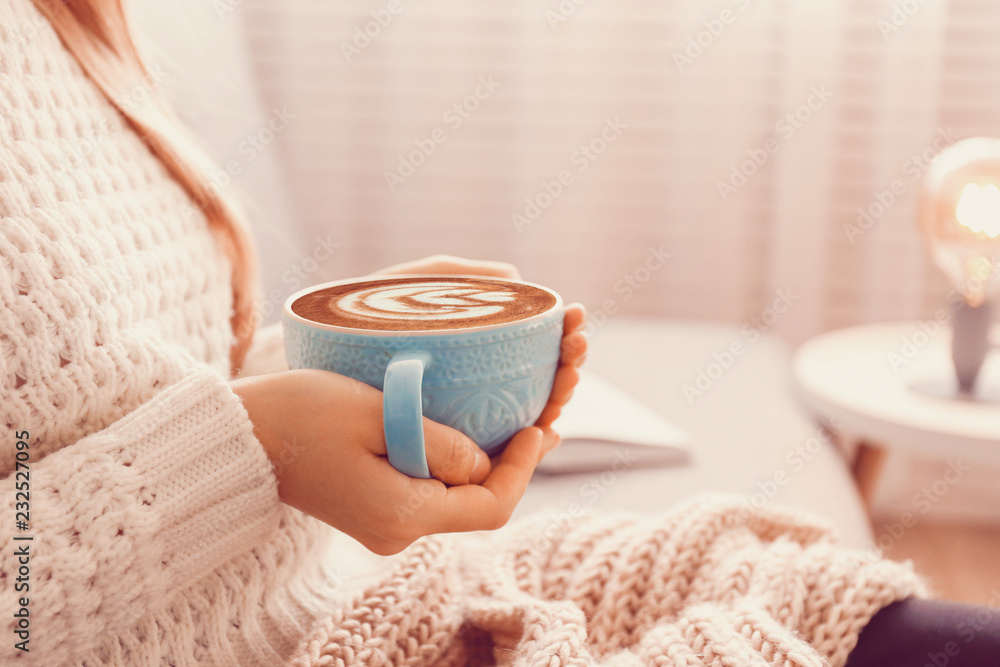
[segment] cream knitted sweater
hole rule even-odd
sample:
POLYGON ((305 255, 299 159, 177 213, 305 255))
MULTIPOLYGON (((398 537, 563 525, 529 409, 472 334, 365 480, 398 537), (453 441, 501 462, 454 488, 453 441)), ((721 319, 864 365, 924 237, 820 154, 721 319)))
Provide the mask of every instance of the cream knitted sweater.
MULTIPOLYGON (((551 549, 530 547, 539 527, 525 526, 492 548, 492 570, 483 572, 474 537, 425 540, 403 565, 353 601, 341 599, 339 562, 329 555, 338 533, 278 502, 275 477, 243 407, 227 383, 231 303, 229 268, 199 211, 82 71, 29 0, 0 1, 0 665, 281 665, 294 656, 298 664, 458 664, 496 646, 499 657, 518 655, 524 664, 587 664, 641 638, 645 654, 669 653, 673 664, 719 664, 718 655, 744 656, 743 664, 818 664, 828 652, 840 665, 859 629, 880 606, 920 589, 910 571, 890 564, 865 564, 833 548, 808 520, 755 519, 760 530, 721 526, 710 507, 643 526, 630 520, 593 524, 555 539, 551 549), (29 653, 14 648, 26 624, 29 653), (15 494, 30 483, 27 507, 15 494)), ((646 664, 639 657, 614 664, 646 664)))
POLYGON ((334 581, 318 561, 324 526, 279 503, 274 474, 242 405, 227 385, 232 295, 229 266, 199 210, 83 72, 30 0, 0 0, 0 619, 0 665, 13 664, 175 664, 278 665, 291 652, 328 602, 334 581), (17 530, 15 461, 17 434, 29 432, 30 516, 27 530, 17 530), (19 598, 29 598, 30 653, 14 650, 19 598), (29 548, 27 589, 17 589, 18 547, 29 548))

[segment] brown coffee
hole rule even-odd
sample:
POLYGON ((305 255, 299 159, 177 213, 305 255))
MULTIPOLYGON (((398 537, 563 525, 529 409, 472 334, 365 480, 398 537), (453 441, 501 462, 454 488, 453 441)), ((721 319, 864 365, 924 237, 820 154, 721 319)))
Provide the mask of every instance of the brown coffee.
POLYGON ((425 277, 377 278, 319 289, 296 299, 290 307, 294 313, 311 321, 337 326, 369 330, 406 331, 449 330, 503 324, 528 318, 548 311, 556 305, 558 299, 551 293, 535 286, 495 279, 440 276, 425 277))

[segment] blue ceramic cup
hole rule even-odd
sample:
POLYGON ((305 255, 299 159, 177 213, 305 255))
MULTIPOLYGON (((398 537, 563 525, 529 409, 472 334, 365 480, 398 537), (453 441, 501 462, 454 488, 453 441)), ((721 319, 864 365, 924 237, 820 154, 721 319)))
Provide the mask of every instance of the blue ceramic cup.
MULTIPOLYGON (((295 293, 285 302, 282 319, 286 357, 290 368, 322 369, 350 377, 383 391, 383 420, 388 459, 396 469, 412 477, 429 478, 423 437, 422 416, 462 431, 491 456, 500 452, 516 432, 536 422, 550 395, 559 359, 564 315, 563 300, 551 289, 525 282, 487 278, 491 281, 517 283, 541 289, 555 297, 555 304, 544 312, 512 322, 454 329, 391 331, 344 327, 312 321, 293 312, 292 305, 300 297, 324 288, 373 281, 373 276, 317 285, 295 293)), ((441 279, 445 276, 392 276, 410 279, 441 279)), ((447 276, 483 280, 481 276, 447 276)))

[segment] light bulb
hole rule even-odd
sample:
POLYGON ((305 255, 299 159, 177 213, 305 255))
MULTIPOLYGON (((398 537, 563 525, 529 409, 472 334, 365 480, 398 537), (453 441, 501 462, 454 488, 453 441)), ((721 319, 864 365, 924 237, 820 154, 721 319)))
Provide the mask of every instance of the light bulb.
POLYGON ((941 152, 931 165, 925 179, 920 207, 921 225, 933 259, 970 306, 977 307, 996 296, 1000 289, 1000 162, 1000 140, 980 138, 962 140, 941 152))
POLYGON ((992 319, 991 301, 1000 289, 1000 169, 1000 139, 975 138, 961 141, 939 153, 928 170, 921 193, 920 222, 934 261, 945 273, 963 299, 952 300, 955 305, 952 320, 952 357, 960 394, 971 397, 978 376, 989 350, 989 331, 992 319))

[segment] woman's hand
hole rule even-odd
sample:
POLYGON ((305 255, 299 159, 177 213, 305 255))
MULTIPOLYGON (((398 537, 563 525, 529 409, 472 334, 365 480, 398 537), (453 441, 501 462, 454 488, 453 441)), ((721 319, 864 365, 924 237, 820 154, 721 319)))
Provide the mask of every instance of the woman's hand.
POLYGON ((506 523, 522 495, 541 456, 559 440, 549 428, 526 428, 517 434, 492 468, 486 454, 461 432, 424 418, 425 444, 429 469, 435 479, 415 479, 398 472, 388 463, 383 433, 381 392, 361 382, 320 370, 296 370, 238 380, 231 384, 250 415, 254 430, 276 470, 280 500, 349 534, 375 553, 387 555, 399 552, 421 536, 437 533, 496 529, 506 523))
MULTIPOLYGON (((248 411, 256 434, 275 468, 282 501, 349 534, 375 553, 386 555, 399 552, 421 536, 437 533, 496 529, 508 522, 540 459, 561 441, 551 426, 570 397, 579 378, 578 369, 586 357, 587 343, 582 331, 586 315, 581 304, 566 307, 560 361, 550 398, 535 426, 521 430, 492 465, 485 453, 463 433, 425 418, 423 422, 428 466, 433 480, 410 478, 389 465, 384 439, 381 392, 361 382, 337 374, 315 370, 299 370, 242 379, 231 384, 248 411)), ((469 260, 442 255, 386 268, 377 274, 467 274, 519 279, 518 269, 507 263, 469 260)))
POLYGON ((501 278, 520 279, 519 271, 513 264, 484 260, 473 260, 447 255, 436 255, 422 259, 395 265, 377 271, 372 275, 403 274, 431 274, 488 276, 501 278))
POLYGON ((560 414, 563 406, 568 402, 579 379, 579 370, 586 358, 588 342, 583 331, 586 319, 584 307, 580 304, 574 303, 566 307, 561 348, 560 362, 556 375, 552 391, 547 404, 534 426, 548 429, 560 414))

